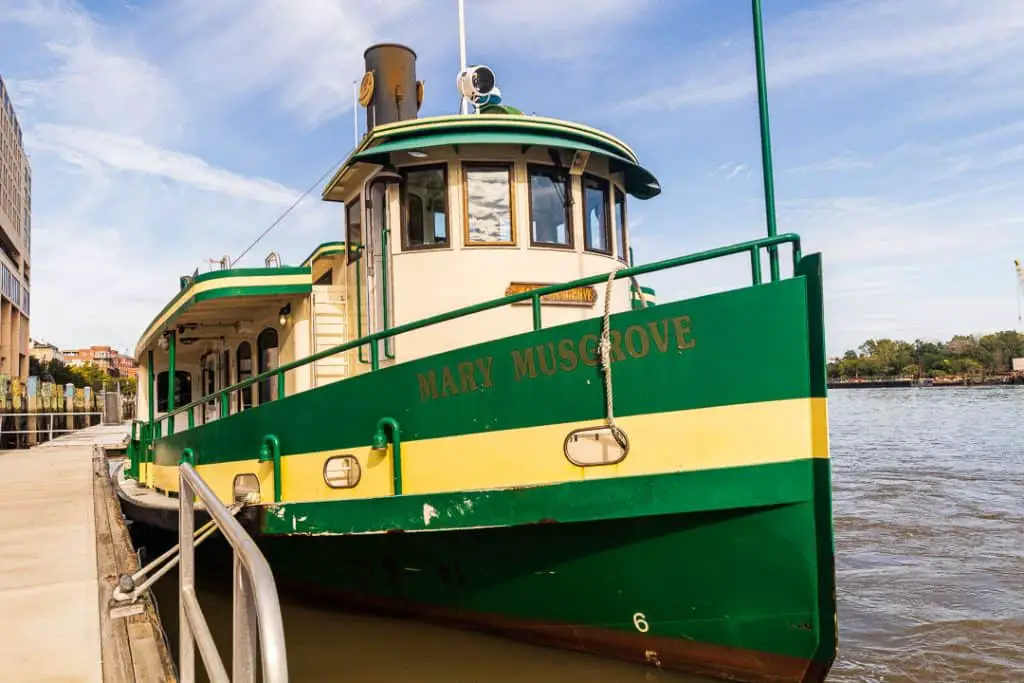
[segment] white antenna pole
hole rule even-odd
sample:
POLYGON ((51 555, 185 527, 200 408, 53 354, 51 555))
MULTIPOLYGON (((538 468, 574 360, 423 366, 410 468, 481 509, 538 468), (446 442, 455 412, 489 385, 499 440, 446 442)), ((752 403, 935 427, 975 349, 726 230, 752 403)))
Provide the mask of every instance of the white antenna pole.
POLYGON ((358 87, 357 82, 353 79, 353 114, 354 136, 354 147, 358 147, 359 142, 358 105, 358 87))
MULTIPOLYGON (((466 69, 466 43, 464 13, 464 0, 458 0, 459 38, 460 60, 460 73, 466 69)), ((468 100, 463 96, 460 99, 461 114, 468 114, 468 100)))

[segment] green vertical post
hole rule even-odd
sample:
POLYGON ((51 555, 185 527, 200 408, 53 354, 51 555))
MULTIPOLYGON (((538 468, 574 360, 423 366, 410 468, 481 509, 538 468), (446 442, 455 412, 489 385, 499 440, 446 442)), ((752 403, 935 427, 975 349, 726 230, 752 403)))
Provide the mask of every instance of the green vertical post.
MULTIPOLYGON (((754 29, 754 40, 761 141, 763 180, 765 200, 767 231, 769 237, 777 236, 777 232, 771 147, 765 69, 763 28, 761 14, 761 0, 752 0, 752 6, 754 29)), ((769 248, 769 256, 771 279, 773 283, 780 278, 777 246, 772 244, 769 248)))
MULTIPOLYGON (((176 332, 172 331, 169 336, 169 345, 168 352, 169 356, 168 365, 168 413, 172 413, 175 409, 176 361, 176 332)), ((174 431, 174 416, 168 417, 168 436, 173 435, 174 431)))
POLYGON ((147 354, 147 367, 148 385, 147 396, 150 430, 152 430, 155 419, 155 406, 156 398, 154 390, 155 384, 155 378, 154 355, 153 351, 149 350, 147 354))

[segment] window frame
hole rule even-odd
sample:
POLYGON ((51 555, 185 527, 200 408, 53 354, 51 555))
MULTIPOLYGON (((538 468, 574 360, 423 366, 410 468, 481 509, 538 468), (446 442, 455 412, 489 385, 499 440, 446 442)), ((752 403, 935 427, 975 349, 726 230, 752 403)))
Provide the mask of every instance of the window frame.
MULTIPOLYGON (((256 374, 262 374, 281 367, 282 335, 275 325, 266 325, 258 334, 256 338, 256 374), (265 362, 265 353, 271 349, 276 349, 277 354, 273 368, 265 362), (273 346, 261 344, 261 339, 271 331, 275 340, 273 346)), ((271 403, 279 399, 277 377, 273 375, 258 382, 257 397, 259 406, 271 403)))
POLYGON ((344 204, 345 210, 345 232, 346 254, 346 263, 351 263, 360 259, 362 254, 362 250, 364 245, 363 239, 363 218, 362 193, 356 195, 353 200, 344 204), (358 210, 359 214, 359 229, 358 242, 354 245, 351 239, 350 229, 351 225, 349 218, 351 210, 358 210), (357 248, 353 249, 356 244, 357 248))
POLYGON ((614 257, 613 236, 611 216, 613 211, 612 192, 613 183, 610 179, 584 172, 581 177, 580 187, 581 191, 581 200, 583 219, 583 251, 614 257), (606 243, 609 249, 605 250, 595 248, 589 244, 589 227, 587 197, 587 180, 593 181, 602 187, 604 197, 603 201, 606 220, 604 228, 606 243))
POLYGON ((628 224, 628 213, 627 196, 623 187, 613 183, 612 196, 612 212, 614 216, 616 232, 616 243, 621 250, 621 256, 615 256, 625 264, 629 265, 629 256, 628 245, 626 237, 626 227, 628 224), (616 210, 617 200, 621 197, 622 206, 621 225, 619 212, 616 210))
POLYGON ((467 247, 509 246, 513 247, 517 246, 516 193, 515 184, 515 163, 510 161, 463 161, 460 169, 462 188, 463 245, 467 247), (496 168, 507 171, 509 195, 510 241, 486 242, 470 240, 468 174, 473 170, 496 170, 496 168))
POLYGON ((403 166, 398 171, 402 178, 399 195, 401 216, 400 225, 400 242, 402 252, 452 248, 452 235, 450 197, 448 177, 448 161, 403 166), (444 199, 446 235, 445 241, 428 244, 411 245, 408 241, 408 177, 410 173, 425 171, 434 169, 441 169, 444 192, 444 199))
POLYGON ((528 204, 527 208, 528 216, 527 228, 529 233, 530 247, 551 248, 571 251, 575 250, 574 224, 572 207, 574 203, 572 178, 566 169, 562 169, 552 164, 526 162, 526 181, 528 196, 528 204), (533 169, 543 169, 542 174, 548 174, 553 175, 562 174, 566 192, 563 206, 566 222, 566 231, 567 243, 547 242, 539 242, 535 240, 533 229, 533 198, 531 177, 533 169))

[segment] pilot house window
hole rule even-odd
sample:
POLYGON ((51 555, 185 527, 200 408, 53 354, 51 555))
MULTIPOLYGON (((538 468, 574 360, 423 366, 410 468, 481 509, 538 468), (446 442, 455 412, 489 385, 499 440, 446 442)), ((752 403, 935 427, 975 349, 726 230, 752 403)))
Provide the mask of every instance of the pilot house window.
POLYGON ((608 213, 609 197, 607 181, 585 175, 583 182, 584 206, 584 246, 585 250, 611 254, 610 223, 608 213))
POLYGON ((449 240, 447 221, 447 187, 445 166, 432 166, 403 169, 404 182, 402 188, 404 221, 402 249, 448 246, 449 240))
POLYGON ((474 165, 464 164, 464 173, 466 229, 466 244, 514 244, 512 204, 512 168, 507 165, 474 165))
POLYGON ((346 218, 347 261, 350 263, 359 259, 361 255, 362 238, 361 229, 361 198, 357 197, 355 200, 345 206, 346 218))
POLYGON ((572 247, 572 242, 567 197, 568 185, 564 173, 552 167, 534 166, 528 166, 530 202, 531 243, 535 245, 572 247))
POLYGON ((615 198, 615 217, 617 228, 617 257, 621 260, 629 263, 626 238, 626 222, 625 195, 621 189, 615 188, 614 194, 615 198))

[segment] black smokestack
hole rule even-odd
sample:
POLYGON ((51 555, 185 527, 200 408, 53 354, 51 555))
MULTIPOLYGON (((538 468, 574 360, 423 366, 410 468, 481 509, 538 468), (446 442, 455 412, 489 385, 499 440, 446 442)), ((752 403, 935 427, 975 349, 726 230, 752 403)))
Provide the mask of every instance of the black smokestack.
POLYGON ((365 71, 372 76, 372 91, 366 100, 366 75, 360 94, 361 103, 366 107, 367 132, 377 126, 398 121, 416 118, 419 105, 415 65, 416 55, 410 48, 402 45, 389 43, 373 45, 364 52, 365 71))

